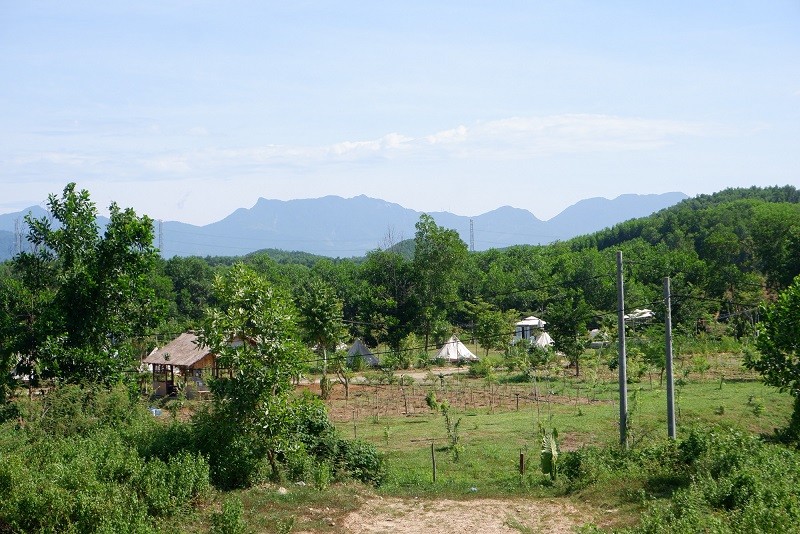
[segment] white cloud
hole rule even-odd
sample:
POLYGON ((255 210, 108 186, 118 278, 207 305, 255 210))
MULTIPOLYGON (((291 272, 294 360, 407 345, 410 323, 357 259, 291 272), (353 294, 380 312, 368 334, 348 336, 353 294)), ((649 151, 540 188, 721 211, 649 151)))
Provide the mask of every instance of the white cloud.
POLYGON ((415 138, 398 133, 391 133, 375 140, 345 141, 325 146, 305 146, 269 145, 261 147, 207 151, 187 157, 190 162, 200 157, 205 165, 224 165, 227 160, 236 164, 288 164, 301 166, 318 165, 340 161, 356 161, 364 159, 426 156, 512 160, 546 156, 550 154, 652 150, 672 143, 681 138, 709 135, 713 129, 707 125, 699 123, 587 114, 566 114, 540 117, 513 117, 492 121, 478 122, 471 126, 462 125, 415 138))
MULTIPOLYGON (((495 162, 539 159, 554 155, 627 152, 653 150, 689 138, 719 134, 719 129, 702 123, 590 114, 564 114, 546 116, 512 117, 460 126, 414 137, 394 132, 372 140, 349 140, 327 145, 267 145, 224 149, 211 147, 182 151, 150 152, 144 147, 139 154, 119 152, 117 158, 107 153, 100 157, 95 154, 51 151, 19 157, 13 162, 19 167, 33 168, 37 166, 82 168, 85 172, 99 176, 125 178, 139 176, 146 181, 160 181, 191 176, 224 178, 239 175, 261 175, 276 169, 324 169, 326 165, 378 162, 384 160, 413 162, 419 160, 444 162, 450 160, 495 162)), ((205 131, 201 126, 190 131, 199 136, 205 131)))

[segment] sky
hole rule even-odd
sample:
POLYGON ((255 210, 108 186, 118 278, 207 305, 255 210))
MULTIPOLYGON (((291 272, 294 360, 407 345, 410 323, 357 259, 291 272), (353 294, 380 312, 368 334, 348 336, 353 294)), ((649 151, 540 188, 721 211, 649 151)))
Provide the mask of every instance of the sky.
POLYGON ((223 218, 237 208, 253 206, 259 197, 281 199, 368 195, 421 211, 446 211, 471 217, 507 205, 528 210, 545 221, 583 198, 680 191, 691 196, 736 187, 800 184, 800 3, 796 1, 495 1, 314 2, 141 0, 136 2, 0 0, 0 214, 18 211, 60 193, 69 181, 88 191, 102 213, 112 201, 157 219, 206 224, 223 218))

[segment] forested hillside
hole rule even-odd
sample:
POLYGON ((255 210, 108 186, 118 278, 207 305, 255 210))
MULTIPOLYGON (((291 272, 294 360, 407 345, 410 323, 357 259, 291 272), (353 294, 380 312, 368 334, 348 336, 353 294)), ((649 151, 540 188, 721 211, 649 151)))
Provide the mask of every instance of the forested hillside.
MULTIPOLYGON (((554 325, 577 317, 572 334, 579 336, 590 328, 614 327, 616 303, 616 251, 623 251, 627 309, 650 307, 660 314, 663 277, 671 276, 674 296, 673 324, 687 332, 710 331, 741 335, 752 326, 757 306, 787 286, 800 271, 800 193, 792 186, 766 188, 731 189, 686 200, 648 217, 631 220, 596 233, 545 246, 521 246, 470 253, 455 231, 438 226, 430 217, 422 215, 412 245, 372 251, 362 258, 335 260, 305 253, 267 250, 240 257, 198 257, 157 259, 149 284, 161 304, 145 323, 153 326, 138 330, 136 335, 169 337, 188 328, 197 327, 207 305, 212 302, 211 289, 214 276, 228 270, 235 262, 243 262, 290 295, 297 295, 310 279, 319 279, 331 286, 343 304, 344 319, 351 335, 373 344, 386 343, 395 349, 411 334, 440 343, 455 330, 472 334, 475 326, 495 314, 540 315, 554 325)), ((10 281, 21 276, 18 264, 7 261, 1 275, 10 281)), ((497 327, 497 337, 508 334, 497 327)))
POLYGON ((546 246, 521 246, 470 253, 455 233, 428 220, 418 227, 415 244, 436 252, 421 257, 398 252, 394 249, 373 251, 361 260, 333 260, 309 255, 265 251, 238 258, 175 258, 162 262, 163 296, 172 302, 171 319, 184 327, 199 316, 214 274, 235 261, 243 261, 268 277, 274 283, 293 293, 310 278, 320 278, 333 287, 344 304, 344 317, 353 336, 363 337, 371 343, 386 342, 397 348, 408 334, 431 335, 440 342, 454 330, 470 331, 483 314, 514 310, 517 316, 532 313, 553 321, 578 314, 580 330, 614 324, 616 303, 616 251, 623 251, 627 309, 649 307, 660 313, 663 277, 671 276, 674 296, 673 323, 686 332, 727 330, 740 336, 753 322, 757 306, 785 288, 800 271, 800 195, 795 187, 769 188, 732 189, 687 200, 648 217, 627 221, 597 233, 546 246))

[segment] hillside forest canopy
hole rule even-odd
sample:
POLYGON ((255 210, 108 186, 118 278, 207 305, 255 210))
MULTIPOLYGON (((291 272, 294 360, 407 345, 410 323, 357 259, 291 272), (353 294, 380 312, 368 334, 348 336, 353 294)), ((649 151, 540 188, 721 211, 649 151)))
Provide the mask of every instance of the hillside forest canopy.
POLYGON ((521 246, 470 253, 454 231, 440 227, 427 215, 421 216, 413 242, 374 250, 362 258, 336 259, 282 251, 260 251, 241 257, 160 257, 153 245, 153 220, 112 204, 110 221, 102 231, 96 223, 97 211, 88 194, 69 183, 61 197, 50 195, 51 219, 28 219, 30 248, 4 264, 0 270, 0 304, 5 312, 0 327, 2 382, 8 388, 14 375, 38 379, 114 381, 136 366, 141 355, 186 331, 200 329, 208 308, 215 305, 213 281, 237 264, 244 264, 306 311, 298 322, 307 325, 314 322, 308 315, 327 301, 343 327, 314 341, 318 349, 331 350, 340 342, 360 338, 370 346, 385 346, 386 358, 408 367, 413 352, 441 345, 454 332, 471 341, 480 337, 482 346, 503 350, 511 339, 514 321, 531 314, 542 318, 558 331, 555 341, 564 353, 579 352, 590 330, 597 329, 613 337, 616 329, 616 252, 623 252, 626 310, 653 308, 656 323, 663 323, 663 278, 672 278, 672 325, 679 334, 738 338, 754 334, 760 306, 775 300, 800 272, 800 192, 794 187, 731 189, 690 199, 650 216, 627 221, 597 233, 545 246, 521 246), (315 306, 308 305, 310 295, 325 294, 315 306), (408 347, 412 338, 419 347, 408 347))
MULTIPOLYGON (((782 437, 794 443, 800 435, 800 388, 797 331, 800 314, 800 192, 793 186, 727 190, 690 199, 646 217, 627 221, 593 234, 551 244, 471 252, 455 231, 438 226, 427 214, 420 217, 413 240, 373 250, 361 258, 329 258, 298 252, 265 250, 238 257, 161 257, 154 245, 153 220, 112 203, 108 225, 100 227, 90 194, 69 183, 61 194, 48 197, 49 218, 26 218, 28 248, 0 266, 0 423, 0 489, 12 497, 0 504, 0 530, 21 531, 125 529, 150 532, 159 518, 171 517, 215 488, 226 491, 284 477, 315 481, 323 487, 336 477, 379 485, 387 480, 386 460, 371 442, 345 439, 330 421, 324 401, 332 388, 329 373, 347 386, 357 368, 343 356, 341 345, 358 338, 374 349, 384 371, 431 367, 432 352, 454 334, 481 349, 469 373, 489 379, 500 366, 534 377, 536 368, 559 357, 570 374, 580 377, 589 344, 601 340, 613 367, 617 326, 617 252, 622 252, 626 313, 649 308, 655 317, 630 327, 642 340, 628 356, 663 376, 664 278, 671 278, 671 320, 676 338, 739 343, 747 348, 743 364, 795 398, 794 414, 782 437), (143 356, 190 330, 229 372, 210 381, 211 401, 182 421, 176 417, 168 428, 154 421, 141 402, 143 356), (79 504, 63 496, 63 479, 43 480, 53 462, 81 461, 94 466, 101 457, 116 464, 114 477, 88 469, 76 486, 94 488, 113 482, 108 501, 79 504), (544 320, 554 341, 554 349, 524 348, 512 344, 515 322, 532 314, 544 320), (322 374, 319 394, 298 391, 293 384, 312 374, 322 374), (48 519, 29 513, 33 509, 58 511, 48 519), (36 499, 25 487, 46 487, 36 499), (125 519, 115 509, 128 507, 134 514, 125 519), (33 391, 45 394, 37 404, 33 391)), ((430 406, 446 418, 451 451, 458 460, 458 423, 449 405, 430 398, 430 406)), ((706 437, 696 436, 698 455, 711 450, 706 437)), ((748 440, 733 435, 725 439, 753 448, 748 440)), ((555 454, 556 434, 547 434, 555 454)), ((676 462, 686 458, 672 449, 676 462)))

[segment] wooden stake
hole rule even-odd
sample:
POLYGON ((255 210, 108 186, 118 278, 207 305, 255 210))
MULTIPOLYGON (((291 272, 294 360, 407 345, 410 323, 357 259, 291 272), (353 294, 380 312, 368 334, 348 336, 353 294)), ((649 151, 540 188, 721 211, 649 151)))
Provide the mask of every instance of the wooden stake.
POLYGON ((434 483, 436 482, 437 474, 436 462, 434 444, 435 443, 431 442, 431 448, 432 470, 432 478, 434 483))

